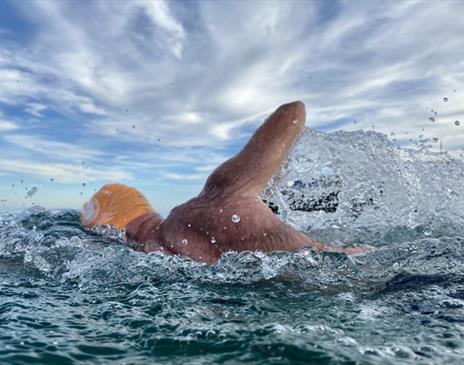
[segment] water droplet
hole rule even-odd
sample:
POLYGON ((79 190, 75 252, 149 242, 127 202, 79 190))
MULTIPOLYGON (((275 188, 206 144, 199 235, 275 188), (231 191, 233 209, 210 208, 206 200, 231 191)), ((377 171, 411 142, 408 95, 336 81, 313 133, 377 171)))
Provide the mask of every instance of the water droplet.
POLYGON ((81 184, 83 185, 81 186, 86 187, 86 183, 85 182, 81 184))
POLYGON ((211 238, 211 243, 214 243, 212 244, 216 243, 216 240, 214 236, 211 238))
POLYGON ((433 117, 429 117, 429 119, 428 117, 429 121, 434 122, 437 120, 433 117))
POLYGON ((444 97, 443 100, 443 102, 448 102, 448 98, 446 97, 444 97))
POLYGON ((223 211, 222 207, 220 210, 219 208, 219 212, 222 213, 223 211))
POLYGON ((54 182, 54 178, 50 178, 50 182, 54 182))
POLYGON ((461 125, 460 124, 460 121, 458 120, 457 120, 453 123, 457 126, 461 125))
POLYGON ((191 227, 191 224, 188 224, 188 227, 191 227))
POLYGON ((34 196, 37 193, 38 189, 38 188, 34 186, 35 187, 33 187, 27 192, 27 196, 30 197, 34 196))
POLYGON ((293 120, 292 122, 293 124, 297 124, 297 120, 293 120))
POLYGON ((188 244, 188 240, 186 239, 184 239, 180 242, 184 245, 187 245, 188 244))
POLYGON ((357 124, 357 121, 355 120, 354 119, 353 124, 357 124))
POLYGON ((132 125, 132 128, 135 129, 136 128, 135 125, 132 125))
POLYGON ((439 140, 437 137, 434 137, 433 140, 433 142, 437 143, 439 140))
POLYGON ((240 222, 240 218, 241 219, 239 215, 237 214, 233 214, 231 218, 232 222, 236 223, 240 222))

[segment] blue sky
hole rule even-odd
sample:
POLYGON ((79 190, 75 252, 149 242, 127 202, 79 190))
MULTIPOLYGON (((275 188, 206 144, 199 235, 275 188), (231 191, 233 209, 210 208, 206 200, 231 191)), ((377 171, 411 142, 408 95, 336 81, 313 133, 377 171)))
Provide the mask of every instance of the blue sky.
POLYGON ((18 209, 35 203, 50 208, 78 208, 103 183, 118 181, 140 188, 163 215, 175 205, 197 194, 205 179, 215 166, 238 151, 265 116, 280 104, 298 99, 307 105, 307 126, 323 131, 370 129, 389 134, 393 132, 399 141, 408 142, 409 138, 436 137, 447 150, 457 152, 464 147, 464 1, 260 1, 142 1, 1 1, 0 9, 0 209, 18 209), (39 189, 32 198, 25 198, 26 192, 35 185, 39 189))

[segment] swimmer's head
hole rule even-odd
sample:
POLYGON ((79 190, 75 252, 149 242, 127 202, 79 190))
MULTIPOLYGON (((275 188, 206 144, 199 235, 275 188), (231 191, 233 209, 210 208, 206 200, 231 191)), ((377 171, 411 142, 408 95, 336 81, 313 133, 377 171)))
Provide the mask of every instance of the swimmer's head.
POLYGON ((87 227, 91 227, 99 225, 110 225, 120 229, 125 227, 134 219, 147 213, 153 212, 153 210, 148 202, 142 194, 135 189, 121 184, 107 184, 102 187, 88 202, 84 204, 81 213, 81 223, 87 227))

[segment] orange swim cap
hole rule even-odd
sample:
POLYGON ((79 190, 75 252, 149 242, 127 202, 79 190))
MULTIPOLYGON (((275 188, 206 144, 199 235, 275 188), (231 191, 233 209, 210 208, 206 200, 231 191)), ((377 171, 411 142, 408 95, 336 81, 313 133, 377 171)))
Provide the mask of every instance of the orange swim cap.
POLYGON ((144 196, 134 188, 122 184, 117 183, 104 185, 88 202, 84 204, 81 213, 81 223, 88 227, 93 227, 99 225, 111 225, 118 228, 123 228, 133 220, 142 215, 153 212, 153 210, 144 196))

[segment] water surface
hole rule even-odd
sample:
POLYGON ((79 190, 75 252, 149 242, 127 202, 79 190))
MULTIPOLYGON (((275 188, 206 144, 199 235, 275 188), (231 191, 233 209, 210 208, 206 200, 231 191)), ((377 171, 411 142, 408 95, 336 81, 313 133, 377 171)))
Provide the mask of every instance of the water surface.
POLYGON ((0 364, 180 364, 245 364, 461 364, 464 360, 464 163, 444 153, 432 152, 425 142, 415 150, 397 149, 382 134, 361 132, 322 134, 306 130, 279 176, 271 182, 263 195, 281 219, 318 238, 341 245, 370 243, 379 250, 360 258, 334 253, 317 254, 309 250, 293 253, 228 253, 216 265, 198 263, 186 258, 165 256, 159 253, 147 255, 135 252, 126 246, 123 233, 112 229, 88 230, 81 228, 76 211, 50 211, 36 206, 19 214, 2 213, 0 220, 0 364))

